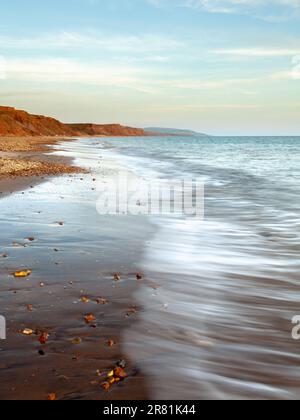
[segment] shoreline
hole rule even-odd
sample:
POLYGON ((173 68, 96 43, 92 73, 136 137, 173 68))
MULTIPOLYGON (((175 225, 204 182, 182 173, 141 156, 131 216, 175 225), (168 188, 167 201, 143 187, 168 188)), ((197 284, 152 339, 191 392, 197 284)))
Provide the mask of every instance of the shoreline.
POLYGON ((58 143, 62 141, 71 141, 75 139, 67 138, 56 138, 42 137, 38 138, 16 137, 0 137, 0 198, 9 194, 32 187, 44 181, 51 176, 57 176, 63 174, 76 174, 86 172, 82 169, 72 165, 73 161, 72 158, 52 156, 53 150, 50 146, 58 143))
MULTIPOLYGON (((1 314, 7 318, 7 341, 1 343, 0 386, 1 399, 41 400, 54 393, 57 399, 120 400, 144 400, 148 398, 147 384, 139 366, 139 360, 130 360, 130 355, 123 353, 123 334, 137 322, 142 308, 137 307, 134 296, 141 283, 135 276, 139 271, 139 257, 145 240, 151 235, 152 229, 144 220, 123 219, 110 216, 102 219, 95 215, 94 202, 97 193, 92 191, 95 177, 102 184, 107 173, 114 170, 111 162, 102 163, 101 172, 51 178, 10 178, 7 188, 15 193, 0 200, 0 207, 3 219, 0 237, 0 300, 1 314), (108 392, 101 388, 109 371, 115 367, 119 360, 125 360, 127 377, 124 382, 112 386, 108 392), (32 274, 26 279, 14 279, 12 272, 30 267, 32 274), (47 332, 49 338, 45 346, 39 343, 39 332, 47 332), (83 319, 88 314, 94 314, 95 320, 88 324, 83 319), (30 328, 34 333, 28 337, 21 333, 30 328), (120 282, 114 279, 114 273, 121 273, 120 282), (128 231, 137 232, 128 239, 128 231), (25 188, 34 181, 33 188, 25 188), (64 220, 60 226, 56 221, 64 220), (15 192, 24 189, 23 193, 15 192), (25 239, 31 237, 32 241, 25 239)), ((65 157, 40 155, 41 152, 33 152, 44 159, 52 158, 65 162, 65 157)))
MULTIPOLYGON (((109 139, 116 136, 100 135, 88 135, 84 136, 69 137, 59 136, 52 137, 43 136, 27 137, 9 136, 0 136, 0 199, 5 196, 34 186, 44 181, 50 177, 66 174, 77 174, 87 172, 81 168, 73 166, 73 159, 69 157, 57 156, 53 154, 55 150, 51 147, 62 142, 71 142, 83 138, 109 139)), ((159 136, 159 134, 152 133, 148 133, 147 137, 159 136)), ((122 136, 120 137, 132 137, 132 136, 122 136)))

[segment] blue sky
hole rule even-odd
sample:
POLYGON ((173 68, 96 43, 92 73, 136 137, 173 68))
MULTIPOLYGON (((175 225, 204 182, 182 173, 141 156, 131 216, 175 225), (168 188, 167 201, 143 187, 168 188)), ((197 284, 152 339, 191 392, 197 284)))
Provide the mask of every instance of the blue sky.
POLYGON ((49 1, 25 0, 12 0, 1 5, 0 36, 0 103, 25 109, 31 112, 51 115, 67 122, 88 121, 103 123, 117 122, 137 126, 168 126, 194 129, 214 134, 234 135, 271 134, 300 134, 300 0, 55 0, 49 1))

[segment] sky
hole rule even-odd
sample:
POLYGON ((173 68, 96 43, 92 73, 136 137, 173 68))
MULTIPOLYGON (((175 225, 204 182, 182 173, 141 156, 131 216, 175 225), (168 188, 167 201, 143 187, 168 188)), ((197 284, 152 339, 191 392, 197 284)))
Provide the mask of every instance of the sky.
POLYGON ((215 135, 300 135, 300 0, 43 0, 12 0, 1 3, 0 33, 0 104, 55 117, 65 122, 119 123, 141 127, 157 126, 162 127, 187 128, 215 135))

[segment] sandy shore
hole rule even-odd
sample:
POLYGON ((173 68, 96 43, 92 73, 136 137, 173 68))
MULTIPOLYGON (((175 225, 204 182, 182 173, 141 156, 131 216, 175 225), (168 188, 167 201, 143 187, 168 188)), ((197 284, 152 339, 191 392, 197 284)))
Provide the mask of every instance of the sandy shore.
POLYGON ((80 168, 72 166, 72 159, 58 158, 48 154, 52 151, 48 146, 67 139, 55 138, 46 138, 48 137, 36 138, 9 137, 5 138, 0 138, 0 195, 6 194, 10 192, 18 191, 31 186, 39 182, 43 181, 46 176, 56 176, 62 174, 73 174, 83 172, 80 168))
MULTIPOLYGON (((44 182, 25 189, 28 180, 33 181, 32 177, 12 177, 4 181, 10 191, 20 190, 0 200, 0 209, 2 217, 0 237, 0 313, 7 319, 7 341, 0 341, 0 400, 43 400, 55 395, 56 399, 92 399, 116 400, 147 399, 147 388, 137 360, 132 360, 123 350, 123 335, 125 330, 133 328, 142 309, 136 305, 133 295, 143 280, 137 278, 142 243, 149 237, 152 228, 142 220, 117 218, 110 216, 100 219, 95 210, 97 195, 95 187, 111 169, 102 165, 101 171, 60 177, 44 178, 44 182), (124 369, 126 378, 105 389, 109 374, 120 363, 124 369), (19 278, 13 277, 16 270, 31 270, 29 277, 19 278), (41 342, 43 335, 47 337, 46 342, 41 342)), ((59 156, 44 157, 33 145, 33 150, 23 152, 26 156, 46 163, 50 159, 62 164, 69 160, 59 156)), ((41 142, 40 146, 45 152, 45 143, 41 142)), ((41 181, 40 175, 36 180, 41 181)))
POLYGON ((0 152, 28 152, 32 151, 37 152, 45 152, 49 151, 49 145, 53 145, 62 140, 66 140, 65 138, 57 137, 58 138, 50 137, 0 137, 0 152))

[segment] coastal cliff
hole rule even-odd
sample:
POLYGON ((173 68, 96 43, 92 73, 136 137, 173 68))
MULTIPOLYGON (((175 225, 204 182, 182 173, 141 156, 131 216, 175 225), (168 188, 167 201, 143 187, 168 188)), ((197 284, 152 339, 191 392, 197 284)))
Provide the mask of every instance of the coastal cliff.
POLYGON ((53 118, 39 115, 34 115, 22 110, 16 110, 16 108, 0 106, 0 137, 40 137, 45 136, 49 137, 66 136, 136 136, 145 136, 150 134, 146 131, 138 128, 126 127, 119 124, 110 124, 106 125, 94 124, 65 124, 53 118))
POLYGON ((75 132, 81 133, 79 135, 98 136, 143 136, 150 135, 146 131, 142 129, 123 126, 119 124, 108 124, 104 125, 96 124, 68 124, 67 126, 75 132))

